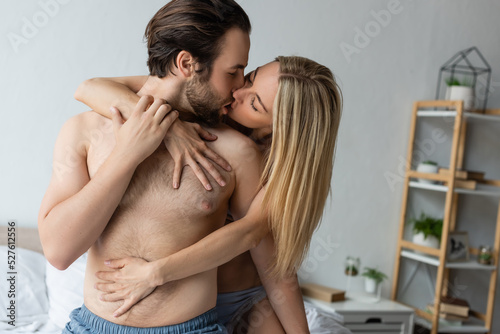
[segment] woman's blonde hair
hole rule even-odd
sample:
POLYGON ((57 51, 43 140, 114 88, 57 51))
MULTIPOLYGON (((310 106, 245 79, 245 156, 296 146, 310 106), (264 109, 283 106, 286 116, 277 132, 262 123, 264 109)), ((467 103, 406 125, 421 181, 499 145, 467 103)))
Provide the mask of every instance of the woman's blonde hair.
POLYGON ((280 57, 276 58, 280 65, 279 85, 273 108, 273 127, 272 140, 261 182, 267 188, 263 202, 268 214, 270 226, 275 242, 276 252, 274 266, 270 271, 273 276, 281 278, 296 272, 307 253, 313 233, 319 224, 330 189, 335 147, 342 106, 342 94, 331 71, 326 67, 306 58, 300 57, 280 57))

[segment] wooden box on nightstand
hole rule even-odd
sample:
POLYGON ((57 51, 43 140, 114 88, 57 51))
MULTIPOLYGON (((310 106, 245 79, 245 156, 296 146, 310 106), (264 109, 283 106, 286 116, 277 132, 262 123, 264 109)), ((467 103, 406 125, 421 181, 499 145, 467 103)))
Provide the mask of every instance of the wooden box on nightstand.
POLYGON ((356 334, 391 333, 412 334, 414 323, 414 310, 410 308, 393 301, 382 299, 376 303, 365 303, 350 299, 340 302, 329 303, 306 297, 303 299, 309 302, 316 306, 328 311, 336 312, 344 317, 344 326, 356 334))

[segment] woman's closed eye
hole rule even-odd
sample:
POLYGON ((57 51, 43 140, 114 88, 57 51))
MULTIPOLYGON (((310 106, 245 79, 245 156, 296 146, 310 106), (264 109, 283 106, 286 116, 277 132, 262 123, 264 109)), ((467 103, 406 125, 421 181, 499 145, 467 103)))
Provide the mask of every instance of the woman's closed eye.
POLYGON ((255 102, 255 96, 253 97, 252 98, 250 103, 253 110, 258 112, 258 110, 255 106, 254 104, 255 102))

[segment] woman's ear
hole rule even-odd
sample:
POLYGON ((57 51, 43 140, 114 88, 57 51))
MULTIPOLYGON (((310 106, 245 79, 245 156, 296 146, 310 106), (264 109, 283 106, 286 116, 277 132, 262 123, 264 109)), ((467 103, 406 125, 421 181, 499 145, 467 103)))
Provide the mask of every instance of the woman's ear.
POLYGON ((195 60, 193 56, 188 52, 183 50, 178 53, 176 60, 176 64, 181 76, 185 77, 186 78, 191 77, 195 72, 195 60))

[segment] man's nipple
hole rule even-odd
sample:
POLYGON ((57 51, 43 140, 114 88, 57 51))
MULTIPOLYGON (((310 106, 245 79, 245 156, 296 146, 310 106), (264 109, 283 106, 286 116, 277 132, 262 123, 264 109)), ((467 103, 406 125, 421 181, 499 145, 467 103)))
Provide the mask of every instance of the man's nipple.
POLYGON ((202 210, 209 211, 212 209, 213 205, 214 204, 210 203, 212 202, 205 199, 203 201, 202 199, 201 206, 202 210))

